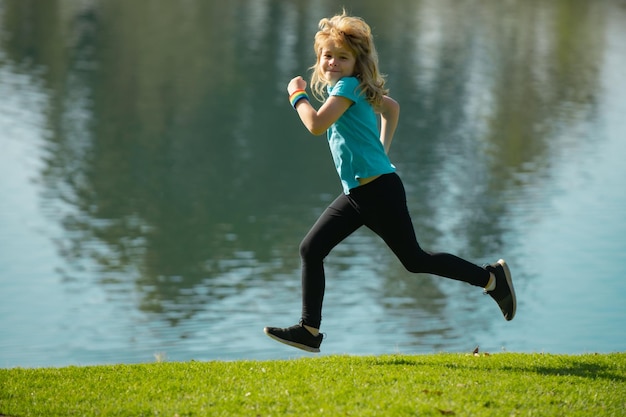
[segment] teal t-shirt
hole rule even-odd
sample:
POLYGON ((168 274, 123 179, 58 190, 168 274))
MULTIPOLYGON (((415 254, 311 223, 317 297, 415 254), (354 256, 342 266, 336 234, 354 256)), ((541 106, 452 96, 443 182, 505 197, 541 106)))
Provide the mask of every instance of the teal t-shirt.
POLYGON ((343 192, 349 194, 350 189, 359 186, 358 178, 365 178, 394 172, 395 168, 390 161, 379 138, 378 119, 371 105, 360 92, 358 79, 354 77, 344 77, 333 86, 328 87, 329 96, 342 96, 354 102, 346 111, 327 131, 327 135, 332 156, 342 184, 343 192))

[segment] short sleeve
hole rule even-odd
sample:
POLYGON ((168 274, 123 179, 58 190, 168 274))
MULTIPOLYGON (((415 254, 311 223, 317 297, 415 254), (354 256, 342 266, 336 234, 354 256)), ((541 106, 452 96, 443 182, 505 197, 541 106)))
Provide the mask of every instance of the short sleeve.
POLYGON ((359 80, 354 77, 344 77, 337 82, 333 87, 329 88, 329 96, 339 96, 347 98, 356 103, 359 99, 360 94, 359 87, 359 80))

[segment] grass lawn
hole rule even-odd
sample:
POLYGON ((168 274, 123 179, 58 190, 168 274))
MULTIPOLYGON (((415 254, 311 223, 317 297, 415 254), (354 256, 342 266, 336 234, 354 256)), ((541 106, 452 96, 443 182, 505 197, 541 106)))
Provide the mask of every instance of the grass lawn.
POLYGON ((497 353, 490 355, 455 354, 366 356, 323 356, 296 360, 168 363, 27 369, 0 369, 0 415, 16 417, 37 416, 279 416, 626 416, 626 353, 569 355, 497 353))

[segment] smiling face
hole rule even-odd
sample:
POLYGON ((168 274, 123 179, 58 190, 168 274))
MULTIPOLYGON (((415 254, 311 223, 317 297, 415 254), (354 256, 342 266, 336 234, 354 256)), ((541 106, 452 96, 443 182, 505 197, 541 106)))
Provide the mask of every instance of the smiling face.
POLYGON ((318 60, 319 71, 321 72, 328 83, 333 86, 342 78, 354 75, 356 60, 354 53, 343 46, 335 42, 329 41, 322 46, 318 60))

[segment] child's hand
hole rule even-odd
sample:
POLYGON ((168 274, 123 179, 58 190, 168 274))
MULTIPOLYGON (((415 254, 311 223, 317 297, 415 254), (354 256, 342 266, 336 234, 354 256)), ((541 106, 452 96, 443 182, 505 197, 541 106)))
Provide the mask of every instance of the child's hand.
POLYGON ((289 96, 290 95, 295 91, 298 90, 306 90, 307 84, 307 83, 301 76, 297 76, 290 81, 287 88, 289 96))

